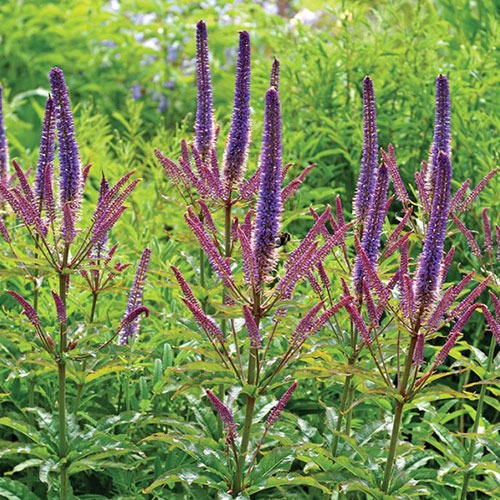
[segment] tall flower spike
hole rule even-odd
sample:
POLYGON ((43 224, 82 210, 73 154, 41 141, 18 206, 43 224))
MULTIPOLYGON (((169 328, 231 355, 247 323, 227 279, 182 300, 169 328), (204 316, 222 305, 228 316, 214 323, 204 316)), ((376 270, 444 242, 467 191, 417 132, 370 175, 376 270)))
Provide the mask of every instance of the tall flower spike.
POLYGON ((44 177, 46 165, 54 162, 55 144, 55 112, 53 99, 49 96, 46 102, 45 111, 42 129, 39 154, 35 177, 35 185, 34 189, 36 199, 40 210, 42 207, 45 199, 44 192, 44 177))
POLYGON ((363 81, 363 130, 364 134, 363 149, 363 153, 360 172, 354 202, 354 212, 361 224, 364 224, 368 215, 369 207, 375 186, 378 161, 378 143, 376 121, 376 115, 375 98, 372 80, 367 76, 363 81))
POLYGON ((451 150, 450 141, 451 141, 450 120, 450 99, 449 84, 447 78, 443 75, 439 75, 436 80, 436 95, 435 118, 433 143, 431 147, 428 169, 426 175, 426 183, 431 205, 433 199, 438 166, 438 154, 441 151, 450 157, 451 150))
POLYGON ((450 204, 450 192, 452 169, 449 157, 444 152, 439 152, 437 162, 437 171, 435 189, 435 195, 433 201, 428 225, 418 266, 415 287, 415 295, 417 310, 425 311, 434 302, 436 293, 439 287, 441 263, 442 259, 450 204))
POLYGON ((0 182, 6 182, 9 170, 9 156, 8 145, 6 136, 6 132, 3 113, 3 89, 0 85, 0 182))
POLYGON ((230 189, 235 185, 239 185, 242 179, 247 160, 247 155, 250 139, 250 77, 251 73, 250 64, 251 60, 250 39, 248 32, 240 31, 239 45, 232 120, 227 146, 225 150, 223 162, 224 168, 224 175, 227 187, 230 189))
MULTIPOLYGON (((388 169, 383 162, 378 169, 376 185, 369 206, 368 216, 366 220, 366 226, 363 231, 361 245, 371 263, 375 266, 378 258, 381 237, 385 215, 385 206, 387 197, 388 183, 388 169)), ((354 276, 354 286, 358 294, 362 293, 363 266, 359 256, 357 256, 355 265, 354 276)))
POLYGON ((281 185, 282 153, 280 103, 278 91, 272 87, 266 93, 266 101, 261 159, 262 173, 256 212, 256 219, 253 245, 259 274, 260 284, 267 279, 275 266, 277 253, 276 240, 279 232, 281 211, 282 211, 281 185))
POLYGON ((55 67, 50 72, 50 84, 55 107, 56 122, 58 133, 59 163, 60 173, 60 202, 62 207, 67 203, 71 203, 71 208, 76 217, 80 205, 82 190, 82 181, 81 164, 79 156, 79 150, 75 135, 73 119, 68 92, 62 69, 55 67))
POLYGON ((195 129, 195 144, 201 155, 204 161, 208 161, 210 157, 210 153, 215 144, 214 117, 211 76, 209 65, 208 38, 206 25, 203 21, 199 21, 196 30, 196 67, 197 89, 197 105, 195 129))
POLYGON ((235 442, 238 436, 235 422, 233 417, 229 409, 225 406, 223 402, 219 400, 212 391, 208 390, 207 389, 206 393, 209 399, 219 415, 221 419, 225 429, 226 433, 226 442, 228 446, 232 446, 235 442))
MULTIPOLYGON (((137 269, 133 285, 130 291, 128 304, 122 321, 129 316, 132 312, 140 307, 142 302, 143 290, 151 254, 151 250, 147 247, 142 254, 137 269)), ((121 330, 119 339, 118 341, 119 345, 123 345, 128 344, 131 338, 138 332, 140 319, 140 314, 132 321, 127 323, 125 327, 121 330)))

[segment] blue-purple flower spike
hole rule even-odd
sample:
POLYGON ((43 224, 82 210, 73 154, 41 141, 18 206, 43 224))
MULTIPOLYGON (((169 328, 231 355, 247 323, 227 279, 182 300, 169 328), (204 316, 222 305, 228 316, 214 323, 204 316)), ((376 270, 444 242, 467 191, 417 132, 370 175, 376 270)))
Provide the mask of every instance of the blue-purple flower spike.
POLYGON ((0 182, 6 182, 7 180, 9 169, 9 156, 8 145, 6 136, 6 132, 3 113, 3 89, 0 85, 0 182))
MULTIPOLYGON (((137 269, 133 285, 130 291, 129 299, 123 319, 127 318, 132 312, 141 306, 144 286, 145 281, 151 254, 151 250, 147 248, 143 251, 137 269)), ((127 345, 132 337, 137 334, 139 327, 140 315, 133 321, 127 324, 122 330, 118 341, 119 345, 127 345)))
POLYGON ((68 92, 62 69, 55 67, 50 72, 50 85, 55 107, 56 122, 58 133, 59 161, 60 173, 60 200, 61 206, 70 202, 74 215, 78 211, 81 199, 82 183, 81 164, 79 156, 79 150, 75 135, 73 119, 68 92))
POLYGON ((450 98, 449 83, 445 75, 439 75, 436 80, 436 95, 435 118, 433 143, 431 148, 426 180, 428 189, 430 194, 429 198, 432 202, 436 181, 438 165, 438 154, 441 151, 450 157, 451 149, 450 109, 450 98))
MULTIPOLYGON (((383 162, 378 169, 377 181, 369 208, 368 216, 366 220, 366 224, 362 236, 361 245, 370 261, 374 266, 377 262, 383 225, 386 212, 386 203, 389 177, 386 165, 383 162)), ((362 289, 363 267, 359 254, 356 259, 353 281, 357 293, 361 293, 362 289)))
POLYGON ((446 229, 450 207, 450 196, 452 169, 450 158, 444 152, 439 152, 437 158, 437 164, 435 193, 421 255, 419 260, 415 286, 415 295, 417 310, 425 312, 434 301, 439 286, 441 265, 443 254, 446 229))
POLYGON ((46 166, 54 162, 55 146, 55 112, 53 99, 49 96, 46 102, 40 145, 39 155, 35 177, 35 197, 41 209, 44 198, 44 178, 46 166))
POLYGON ((250 39, 248 32, 242 31, 240 33, 238 59, 232 120, 227 147, 225 151, 223 163, 224 165, 224 175, 228 189, 230 189, 241 182, 246 164, 247 160, 247 153, 250 140, 250 79, 251 73, 250 64, 251 60, 250 39))
POLYGON ((282 152, 280 103, 278 91, 272 87, 266 93, 264 127, 261 158, 261 166, 262 172, 256 212, 255 231, 253 241, 255 259, 257 264, 260 284, 267 279, 275 266, 277 249, 276 244, 276 239, 279 233, 280 219, 282 208, 281 188, 282 176, 282 152))
POLYGON ((372 80, 367 76, 363 81, 363 129, 364 133, 363 150, 360 173, 358 179, 354 203, 354 212, 357 217, 360 224, 364 225, 368 216, 369 208, 375 185, 377 172, 378 160, 378 144, 376 120, 376 113, 375 98, 372 80))
POLYGON ((203 21, 199 21, 196 30, 196 57, 197 97, 197 105, 195 129, 195 145, 205 162, 210 158, 210 152, 215 144, 214 117, 211 76, 209 64, 208 38, 206 25, 203 21))

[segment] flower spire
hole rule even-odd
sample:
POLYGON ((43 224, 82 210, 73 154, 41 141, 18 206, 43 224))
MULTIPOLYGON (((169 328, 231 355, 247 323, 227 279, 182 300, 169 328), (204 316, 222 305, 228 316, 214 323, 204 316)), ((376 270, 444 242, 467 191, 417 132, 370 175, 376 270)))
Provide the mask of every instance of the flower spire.
POLYGON ((358 180, 354 202, 354 212, 357 217, 359 222, 364 225, 368 216, 369 208, 375 185, 377 172, 378 144, 376 120, 376 113, 375 98, 372 80, 368 76, 363 79, 363 130, 364 134, 363 147, 363 152, 360 172, 358 180))
POLYGON ((451 153, 450 102, 450 98, 449 83, 445 75, 439 75, 436 79, 436 95, 435 116, 434 133, 433 142, 431 148, 426 180, 430 200, 432 201, 434 194, 438 165, 438 155, 440 151, 449 156, 451 153))
POLYGON ((9 170, 9 155, 8 144, 6 136, 6 130, 4 121, 3 110, 3 89, 0 85, 0 182, 6 182, 9 170))
MULTIPOLYGON (((122 322, 134 311, 141 307, 145 280, 149 264, 151 253, 151 249, 147 248, 143 251, 140 259, 133 284, 130 291, 128 303, 122 322)), ((132 321, 127 323, 125 327, 122 330, 118 341, 119 345, 123 345, 128 344, 131 338, 137 333, 139 328, 140 317, 139 315, 132 321)))
POLYGON ((79 209, 81 200, 82 188, 82 181, 81 164, 79 156, 79 148, 76 140, 72 113, 70 105, 69 96, 63 72, 60 68, 55 67, 50 72, 50 84, 55 108, 56 122, 58 133, 60 177, 60 196, 61 210, 65 204, 70 204, 72 214, 74 219, 79 209))
POLYGON ((279 231, 282 206, 281 190, 282 172, 282 152, 280 103, 278 91, 274 88, 270 88, 266 93, 266 101, 261 159, 261 166, 262 172, 256 212, 256 218, 253 242, 255 259, 258 267, 259 278, 260 284, 268 277, 275 265, 277 249, 276 241, 279 231))
POLYGON ((415 288, 415 296, 417 308, 424 312, 434 302, 440 281, 440 274, 446 231, 446 227, 450 209, 450 195, 452 168, 449 156, 440 150, 437 157, 437 162, 435 192, 422 251, 418 264, 415 288))
POLYGON ((295 381, 287 390, 283 395, 278 402, 271 411, 268 416, 266 420, 266 428, 270 428, 273 424, 277 422, 281 414, 291 398, 292 395, 298 385, 297 381, 295 381))
POLYGON ((199 21, 196 30, 196 67, 197 89, 197 105, 195 129, 195 145, 201 155, 203 160, 206 161, 210 158, 210 152, 215 143, 214 116, 211 77, 209 65, 208 38, 206 25, 203 21, 199 21))
POLYGON ((54 163, 55 145, 55 116, 54 101, 50 95, 46 102, 44 118, 42 126, 42 132, 40 142, 40 147, 38 160, 35 177, 35 197, 41 209, 45 198, 44 193, 44 176, 47 165, 54 163))
POLYGON ((223 161, 226 184, 230 190, 233 185, 237 185, 241 182, 247 160, 247 153, 250 140, 250 79, 251 73, 250 64, 251 60, 250 39, 248 32, 242 31, 240 35, 234 98, 232 121, 223 161))
POLYGON ((221 419, 225 429, 226 433, 226 444, 231 447, 235 442, 238 437, 236 425, 232 414, 228 407, 211 391, 207 389, 206 393, 210 401, 219 415, 221 419))
MULTIPOLYGON (((386 205, 389 175, 387 167, 383 162, 378 169, 377 179, 369 209, 366 225, 362 235, 361 245, 372 265, 375 266, 378 258, 381 237, 386 210, 386 205)), ((361 258, 358 254, 356 260, 353 280, 357 293, 361 293, 362 287, 362 280, 364 273, 361 258)))

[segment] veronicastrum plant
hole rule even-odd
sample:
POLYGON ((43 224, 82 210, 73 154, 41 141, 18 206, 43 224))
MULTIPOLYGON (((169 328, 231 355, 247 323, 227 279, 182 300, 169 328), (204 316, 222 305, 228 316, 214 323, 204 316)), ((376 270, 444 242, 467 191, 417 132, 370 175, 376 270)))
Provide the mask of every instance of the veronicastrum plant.
MULTIPOLYGON (((14 175, 8 176, 8 151, 3 123, 0 123, 1 176, 0 193, 4 206, 8 204, 21 227, 14 225, 10 231, 4 220, 0 220, 0 229, 14 259, 34 284, 33 304, 14 290, 7 291, 22 307, 37 336, 37 346, 47 353, 58 373, 57 410, 58 414, 57 441, 49 441, 48 449, 26 467, 36 465, 59 474, 59 484, 54 484, 62 500, 71 496, 70 474, 86 469, 78 459, 84 457, 78 448, 82 444, 70 439, 73 419, 68 413, 67 394, 67 371, 69 365, 92 356, 119 336, 119 344, 126 344, 137 333, 141 313, 149 314, 149 310, 141 304, 143 286, 150 255, 149 248, 143 251, 123 320, 106 341, 94 348, 90 345, 91 335, 86 338, 85 328, 79 332, 71 317, 68 307, 74 280, 83 277, 92 295, 88 316, 88 325, 94 321, 99 296, 116 276, 128 266, 119 263, 111 264, 117 245, 108 248, 108 235, 126 208, 124 204, 139 180, 131 180, 133 172, 126 174, 111 188, 103 175, 97 205, 89 221, 82 217, 81 210, 84 188, 91 165, 82 168, 67 88, 62 70, 54 67, 50 72, 51 95, 47 98, 38 159, 33 186, 17 162, 13 161, 14 175), (44 280, 57 288, 51 290, 54 306, 57 326, 42 320, 37 310, 39 293, 44 280), (54 190, 54 168, 57 131, 59 162, 58 192, 54 190), (28 234, 28 240, 24 248, 24 232, 28 234), (18 246, 22 246, 23 258, 18 251, 18 246)), ((9 419, 2 419, 1 423, 19 431, 20 426, 9 419)), ((38 432, 33 430, 33 438, 36 443, 38 432)), ((47 481, 50 489, 54 483, 47 481)))
MULTIPOLYGON (((446 77, 440 75, 436 81, 436 112, 433 142, 428 160, 416 174, 417 199, 413 202, 399 174, 393 146, 381 152, 382 162, 378 165, 378 149, 375 100, 372 81, 367 77, 363 83, 364 117, 364 145, 362 163, 354 205, 354 238, 356 254, 352 269, 351 289, 356 302, 346 305, 356 329, 361 338, 358 346, 367 348, 389 396, 394 397, 394 411, 391 438, 380 487, 385 494, 390 492, 404 411, 433 380, 442 377, 436 372, 456 343, 474 311, 481 310, 493 335, 487 371, 490 370, 495 340, 500 343, 499 325, 485 304, 477 302, 494 277, 484 265, 487 276, 471 292, 464 294, 467 286, 475 277, 474 271, 465 275, 458 284, 448 284, 446 278, 453 261, 454 246, 444 253, 447 236, 458 229, 475 249, 472 235, 458 217, 469 208, 494 174, 495 169, 467 195, 467 180, 451 198, 451 147, 449 86, 446 77), (387 198, 389 179, 393 182, 395 194, 403 209, 399 222, 380 248, 384 223, 394 197, 387 198), (445 335, 444 345, 434 348, 437 352, 433 359, 426 361, 424 354, 438 334, 445 335), (395 267, 394 256, 399 254, 399 264, 395 267)), ((348 376, 342 397, 337 428, 340 432, 343 416, 352 400, 348 376)), ((491 225, 483 211, 487 253, 491 257, 493 253, 491 225)), ((333 455, 337 455, 338 439, 334 438, 333 455)), ((348 438, 350 431, 348 418, 344 431, 348 438)), ((478 408, 479 414, 485 394, 481 394, 478 408)), ((493 304, 498 305, 498 299, 491 293, 493 304)), ((356 356, 350 356, 350 364, 354 363, 356 356)), ((467 456, 471 457, 472 443, 467 456)), ((475 422, 475 432, 480 413, 475 422)))
MULTIPOLYGON (((314 275, 323 271, 323 261, 334 248, 343 243, 349 224, 337 223, 328 207, 295 250, 284 259, 279 251, 281 236, 281 218, 285 201, 296 192, 311 166, 286 186, 281 187, 288 167, 282 166, 281 117, 279 93, 279 63, 275 60, 271 69, 270 87, 265 96, 265 113, 260 161, 255 173, 245 180, 250 132, 250 40, 247 32, 240 33, 233 117, 220 168, 216 148, 217 134, 214 123, 206 25, 201 21, 197 26, 197 73, 198 95, 194 143, 189 146, 183 141, 181 145, 182 155, 178 162, 165 157, 157 149, 156 154, 167 174, 189 204, 185 219, 222 285, 221 296, 222 305, 199 301, 179 268, 172 268, 184 296, 183 301, 213 349, 208 366, 213 370, 210 377, 218 380, 217 388, 205 390, 224 427, 226 452, 222 453, 216 442, 212 444, 213 455, 200 451, 198 459, 205 463, 210 458, 210 471, 191 477, 193 481, 237 496, 244 491, 248 494, 270 486, 268 480, 290 482, 272 475, 290 468, 292 456, 285 460, 281 450, 264 451, 266 437, 284 409, 297 385, 294 381, 275 405, 262 415, 261 398, 269 401, 268 392, 282 378, 286 368, 297 356, 306 340, 353 300, 341 292, 338 300, 329 307, 321 300, 297 322, 291 335, 284 336, 282 331, 297 283, 312 277, 321 286, 314 275), (237 384, 241 408, 233 410, 225 398, 226 390, 237 384), (218 230, 216 212, 220 207, 223 211, 223 230, 218 230), (330 220, 336 225, 334 235, 326 227, 330 220), (220 323, 209 312, 222 311, 220 323), (283 348, 276 352, 275 345, 283 342, 283 348)), ((183 477, 167 473, 154 482, 148 491, 183 477)), ((187 447, 184 439, 166 435, 151 439, 167 439, 174 445, 187 447)), ((312 479, 295 475, 294 484, 319 484, 312 479)))

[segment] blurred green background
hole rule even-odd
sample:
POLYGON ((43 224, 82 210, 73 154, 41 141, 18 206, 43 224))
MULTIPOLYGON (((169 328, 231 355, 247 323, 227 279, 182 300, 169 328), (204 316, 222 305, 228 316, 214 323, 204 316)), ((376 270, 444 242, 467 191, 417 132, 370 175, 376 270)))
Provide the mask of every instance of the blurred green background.
MULTIPOLYGON (((443 73, 450 78, 452 98, 453 160, 457 182, 471 176, 473 184, 498 163, 499 77, 496 50, 498 39, 498 4, 492 1, 449 0, 292 2, 280 1, 140 1, 64 0, 56 2, 33 0, 11 0, 0 5, 0 80, 5 88, 8 133, 13 155, 34 163, 39 133, 40 114, 48 87, 47 72, 56 65, 64 69, 79 121, 79 138, 84 144, 84 161, 111 164, 125 161, 142 171, 151 161, 152 145, 177 155, 180 129, 183 136, 191 134, 195 107, 194 68, 194 29, 196 21, 202 17, 208 24, 216 109, 223 143, 230 120, 238 29, 247 29, 251 35, 253 51, 252 103, 254 112, 252 159, 258 159, 263 96, 273 55, 281 59, 284 130, 284 160, 296 163, 296 170, 314 161, 317 165, 299 199, 298 205, 331 201, 331 189, 344 194, 344 201, 351 200, 361 152, 361 81, 366 74, 373 76, 377 98, 380 147, 393 142, 405 180, 411 180, 421 161, 426 159, 432 136, 435 75, 443 73), (118 141, 102 141, 107 134, 114 135, 118 141)), ((494 179, 492 193, 500 186, 494 179)))

